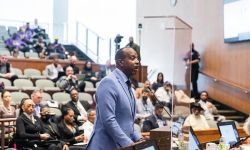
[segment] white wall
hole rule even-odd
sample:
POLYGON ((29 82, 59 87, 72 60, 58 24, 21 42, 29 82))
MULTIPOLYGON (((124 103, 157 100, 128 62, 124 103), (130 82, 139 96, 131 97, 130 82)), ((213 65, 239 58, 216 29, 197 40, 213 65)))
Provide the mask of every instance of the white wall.
POLYGON ((188 45, 192 42, 192 38, 191 31, 188 33, 183 33, 186 31, 182 31, 181 36, 179 30, 173 33, 169 30, 167 31, 163 29, 167 25, 169 21, 162 19, 157 21, 154 19, 148 22, 145 16, 177 16, 183 20, 188 24, 192 26, 191 21, 193 0, 183 1, 178 0, 179 3, 174 7, 170 5, 170 0, 156 0, 158 1, 150 0, 137 0, 137 24, 141 22, 143 26, 142 33, 142 41, 141 46, 142 60, 142 64, 148 65, 148 71, 156 70, 155 74, 150 78, 151 81, 155 81, 158 72, 163 72, 165 80, 172 82, 175 82, 175 84, 184 84, 184 79, 185 65, 181 59, 184 55, 189 49, 188 45), (185 8, 189 8, 191 10, 186 12, 180 11, 185 8))

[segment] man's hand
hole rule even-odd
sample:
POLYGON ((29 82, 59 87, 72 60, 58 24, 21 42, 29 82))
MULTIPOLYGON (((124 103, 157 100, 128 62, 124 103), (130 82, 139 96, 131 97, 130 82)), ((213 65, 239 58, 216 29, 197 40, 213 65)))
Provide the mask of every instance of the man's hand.
POLYGON ((43 140, 48 140, 50 136, 49 134, 45 133, 44 134, 40 134, 40 139, 43 140))

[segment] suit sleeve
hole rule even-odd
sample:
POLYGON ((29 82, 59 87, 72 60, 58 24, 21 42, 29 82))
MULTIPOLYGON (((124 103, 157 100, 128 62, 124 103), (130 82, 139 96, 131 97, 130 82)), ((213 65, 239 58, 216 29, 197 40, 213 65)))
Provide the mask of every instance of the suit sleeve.
POLYGON ((98 113, 103 124, 103 125, 107 132, 119 146, 124 147, 131 145, 133 142, 123 131, 120 127, 116 119, 115 110, 116 112, 116 103, 118 99, 117 91, 117 87, 115 85, 114 81, 110 79, 108 79, 101 81, 104 83, 100 85, 99 88, 97 95, 97 100, 98 106, 102 106, 100 107, 98 107, 98 113), (104 85, 109 85, 108 87, 104 85))

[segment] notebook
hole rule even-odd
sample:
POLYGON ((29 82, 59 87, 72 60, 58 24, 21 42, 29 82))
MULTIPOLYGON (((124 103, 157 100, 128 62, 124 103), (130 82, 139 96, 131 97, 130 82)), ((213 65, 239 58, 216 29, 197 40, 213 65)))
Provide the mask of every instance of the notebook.
POLYGON ((136 149, 134 150, 159 150, 159 149, 155 141, 153 140, 147 140, 147 141, 137 144, 136 144, 134 148, 136 149))
POLYGON ((203 150, 202 146, 194 132, 193 128, 191 127, 190 126, 189 135, 189 150, 203 150))
POLYGON ((230 144, 230 146, 231 148, 237 146, 241 142, 238 131, 234 122, 235 121, 228 121, 224 122, 218 122, 217 125, 220 133, 222 137, 224 137, 225 142, 226 144, 230 144))

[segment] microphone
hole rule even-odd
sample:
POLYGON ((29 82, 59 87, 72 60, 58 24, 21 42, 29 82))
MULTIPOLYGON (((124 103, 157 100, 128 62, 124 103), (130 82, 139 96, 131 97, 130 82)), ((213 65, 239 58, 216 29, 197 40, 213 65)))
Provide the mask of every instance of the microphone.
POLYGON ((165 110, 170 118, 171 119, 172 119, 172 115, 169 113, 165 107, 165 105, 162 105, 164 104, 160 101, 158 99, 155 95, 153 92, 152 95, 153 98, 156 102, 158 104, 162 106, 163 106, 164 112, 165 110))

